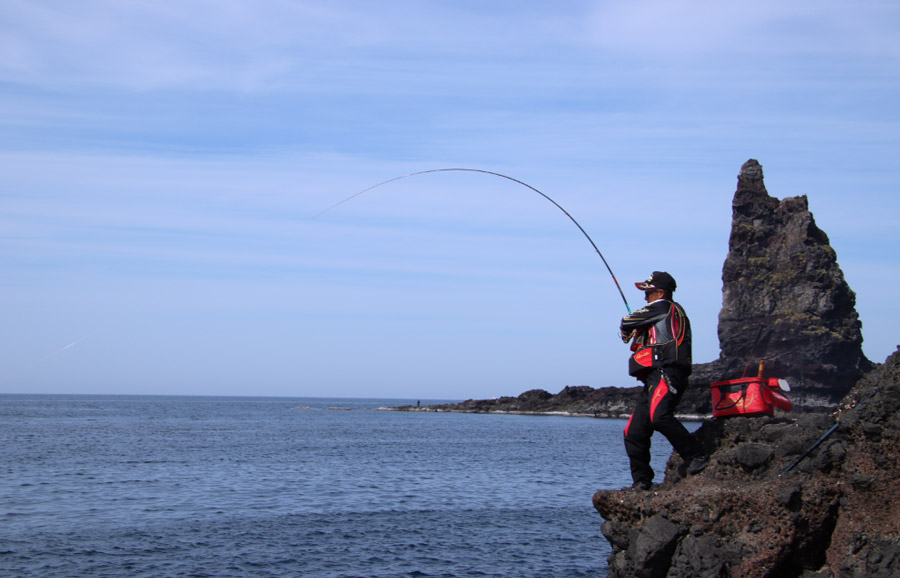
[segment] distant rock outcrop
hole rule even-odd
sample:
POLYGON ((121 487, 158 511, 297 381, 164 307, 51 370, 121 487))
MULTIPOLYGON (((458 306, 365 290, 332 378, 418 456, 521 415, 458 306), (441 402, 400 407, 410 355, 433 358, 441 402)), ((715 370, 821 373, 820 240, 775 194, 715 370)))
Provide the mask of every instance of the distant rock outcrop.
POLYGON ((869 374, 842 400, 835 419, 824 413, 805 414, 791 418, 737 417, 706 422, 697 433, 712 452, 711 462, 701 474, 685 478, 680 457, 670 457, 664 483, 651 490, 601 490, 594 495, 593 504, 605 520, 601 529, 611 545, 609 578, 779 577, 784 578, 884 578, 900 576, 900 487, 896 478, 900 469, 900 348, 883 365, 869 374))
POLYGON ((567 415, 609 418, 628 418, 640 391, 639 387, 626 389, 613 387, 595 389, 589 386, 567 386, 557 394, 552 394, 542 389, 529 390, 516 397, 508 396, 482 400, 468 400, 460 403, 431 405, 422 407, 405 406, 393 409, 404 411, 487 413, 542 414, 563 414, 567 415))
POLYGON ((761 166, 755 159, 749 159, 741 168, 732 204, 733 215, 728 254, 723 267, 723 300, 718 327, 720 358, 712 363, 697 365, 691 381, 706 396, 708 383, 741 377, 747 362, 753 360, 750 376, 755 375, 757 360, 765 360, 766 374, 789 379, 794 387, 794 405, 834 405, 873 365, 863 354, 861 325, 855 307, 855 295, 846 282, 826 233, 817 227, 805 196, 789 197, 780 201, 768 195, 761 166))

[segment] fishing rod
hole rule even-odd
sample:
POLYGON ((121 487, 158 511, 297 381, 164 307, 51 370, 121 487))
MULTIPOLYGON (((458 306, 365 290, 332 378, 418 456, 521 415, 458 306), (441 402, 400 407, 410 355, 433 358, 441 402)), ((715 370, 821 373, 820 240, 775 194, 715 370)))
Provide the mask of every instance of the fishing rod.
MULTIPOLYGON (((839 418, 836 423, 810 447, 798 457, 784 470, 777 477, 782 477, 788 473, 817 448, 841 426, 841 422, 839 418)), ((878 393, 879 388, 875 388, 872 392, 861 401, 850 409, 857 409, 861 407, 878 393)))
POLYGON ((747 372, 756 350, 761 335, 764 327, 765 326, 764 322, 761 322, 749 356, 742 375, 742 378, 746 377, 747 372))
POLYGON ((513 182, 523 186, 542 196, 566 215, 578 228, 591 245, 602 261, 610 275, 630 315, 631 309, 623 292, 610 266, 600 250, 585 230, 574 218, 570 213, 559 204, 543 192, 532 186, 518 179, 500 173, 487 170, 470 168, 441 168, 419 171, 392 178, 369 187, 344 199, 337 203, 321 211, 311 218, 315 218, 365 193, 389 183, 419 175, 443 172, 464 172, 477 173, 496 176, 513 182))

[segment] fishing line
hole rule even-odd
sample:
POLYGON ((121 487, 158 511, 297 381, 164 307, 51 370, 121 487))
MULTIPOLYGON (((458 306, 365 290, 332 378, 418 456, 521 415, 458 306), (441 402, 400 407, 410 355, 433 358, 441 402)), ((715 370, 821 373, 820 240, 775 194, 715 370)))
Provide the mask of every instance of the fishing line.
POLYGON ((542 196, 566 215, 578 228, 599 256, 613 280, 629 314, 631 310, 626 298, 610 266, 600 250, 585 230, 566 209, 540 190, 518 179, 494 171, 470 168, 441 168, 415 172, 392 178, 369 187, 350 196, 316 214, 311 218, 315 218, 367 192, 392 182, 419 175, 442 172, 470 172, 496 176, 513 182, 523 186, 542 196))

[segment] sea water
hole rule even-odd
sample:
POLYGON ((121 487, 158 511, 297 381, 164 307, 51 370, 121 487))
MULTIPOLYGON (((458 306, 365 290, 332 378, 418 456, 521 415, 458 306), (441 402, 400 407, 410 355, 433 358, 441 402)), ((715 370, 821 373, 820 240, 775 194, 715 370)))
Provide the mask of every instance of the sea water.
MULTIPOLYGON (((604 576, 609 547, 600 530, 603 520, 590 504, 593 492, 631 484, 622 442, 623 420, 564 417, 380 411, 376 408, 415 404, 414 400, 371 400, 282 398, 0 395, 0 576, 81 577, 248 577, 293 576, 327 577, 604 576)), ((654 436, 654 467, 660 474, 672 449, 661 436, 654 436)))

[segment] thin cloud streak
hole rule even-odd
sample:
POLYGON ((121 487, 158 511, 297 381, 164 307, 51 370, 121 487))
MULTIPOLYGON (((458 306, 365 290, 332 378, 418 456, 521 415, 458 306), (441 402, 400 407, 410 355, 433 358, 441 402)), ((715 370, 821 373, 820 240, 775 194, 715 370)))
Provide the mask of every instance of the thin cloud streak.
POLYGON ((497 171, 531 183, 564 205, 595 239, 624 287, 656 268, 673 272, 697 333, 696 360, 717 356, 716 325, 736 173, 747 157, 760 159, 773 196, 807 195, 818 223, 828 234, 858 299, 869 357, 878 362, 892 350, 898 314, 880 310, 882 280, 896 275, 896 199, 898 140, 898 8, 887 2, 713 4, 702 2, 570 3, 387 2, 376 6, 364 2, 192 1, 176 4, 14 2, 0 8, 0 167, 2 171, 0 254, 9 267, 2 282, 10 309, 6 359, 33 357, 51 343, 101 321, 115 328, 6 388, 17 391, 324 394, 460 398, 515 394, 534 387, 629 385, 615 328, 624 308, 599 259, 564 217, 544 201, 490 179, 445 174, 376 191, 313 220, 312 215, 367 186, 410 172, 455 166, 497 171), (662 239, 647 239, 634 214, 665 214, 673 225, 662 239))

